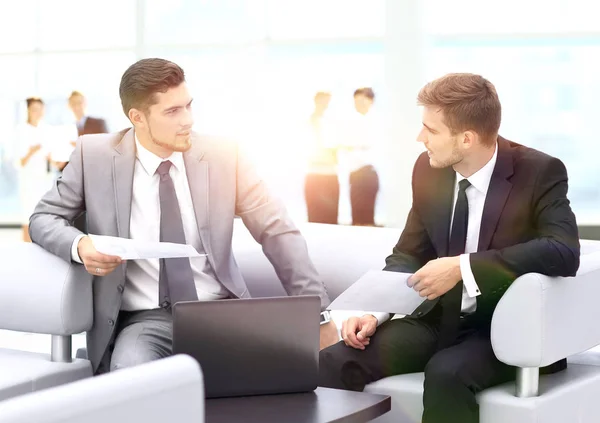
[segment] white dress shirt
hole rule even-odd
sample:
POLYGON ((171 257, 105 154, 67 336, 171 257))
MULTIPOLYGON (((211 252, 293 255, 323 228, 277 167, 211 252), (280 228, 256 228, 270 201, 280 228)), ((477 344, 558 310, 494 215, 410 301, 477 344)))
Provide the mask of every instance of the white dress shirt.
MULTIPOLYGON (((461 311, 464 313, 472 313, 477 309, 476 297, 481 294, 478 286, 476 282, 471 268, 469 254, 477 252, 478 248, 479 237, 485 202, 491 178, 496 164, 498 147, 496 143, 495 151, 490 161, 479 170, 468 178, 466 178, 471 184, 466 190, 468 205, 468 223, 467 236, 465 248, 465 254, 460 255, 460 266, 463 283, 463 289, 461 305, 461 311)), ((453 207, 451 215, 450 228, 451 232, 455 206, 459 189, 459 183, 464 177, 457 172, 456 173, 453 198, 453 207)), ((380 312, 368 313, 374 315, 378 321, 378 325, 385 321, 389 318, 389 313, 380 312)))
MULTIPOLYGON (((462 313, 473 313, 476 309, 476 297, 481 294, 473 274, 470 264, 469 254, 477 252, 478 250, 479 237, 485 202, 489 186, 496 163, 498 147, 496 143, 494 154, 487 164, 471 176, 466 178, 472 184, 466 189, 466 193, 468 204, 468 223, 465 253, 460 256, 460 266, 463 283, 463 290, 461 308, 462 313)), ((453 222, 455 206, 459 189, 459 183, 464 177, 457 172, 456 176, 454 192, 453 208, 451 222, 453 222)))
MULTIPOLYGON (((204 252, 198 230, 182 153, 174 152, 170 157, 163 159, 152 153, 141 145, 136 137, 136 159, 133 182, 130 222, 130 239, 159 242, 160 228, 159 177, 155 172, 162 162, 168 160, 172 163, 169 173, 172 178, 179 204, 186 241, 200 252, 204 252)), ((123 294, 121 309, 129 311, 153 309, 159 307, 158 299, 159 291, 159 259, 148 259, 144 260, 130 260, 127 264, 125 288, 123 294)), ((228 294, 223 285, 219 283, 206 257, 189 258, 199 300, 214 300, 226 298, 228 294)), ((73 260, 81 263, 77 250, 77 245, 82 236, 79 236, 74 242, 72 250, 73 260)))
POLYGON ((347 150, 342 149, 340 152, 340 159, 345 169, 349 172, 354 172, 366 166, 375 164, 376 146, 382 141, 383 137, 381 129, 382 125, 372 110, 366 114, 362 114, 355 110, 348 120, 341 123, 341 126, 338 144, 349 149, 347 150))

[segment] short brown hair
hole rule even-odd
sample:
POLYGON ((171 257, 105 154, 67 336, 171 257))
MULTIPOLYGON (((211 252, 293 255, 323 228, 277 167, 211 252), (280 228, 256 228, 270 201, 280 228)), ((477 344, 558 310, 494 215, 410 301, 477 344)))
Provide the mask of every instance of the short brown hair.
POLYGON ((472 130, 481 136, 485 144, 493 144, 496 140, 501 121, 501 105, 494 85, 482 76, 468 73, 451 73, 429 83, 422 88, 418 95, 418 104, 424 106, 437 107, 443 112, 445 123, 453 134, 463 131, 472 130))
POLYGON ((375 94, 372 88, 368 87, 363 87, 355 90, 353 96, 355 97, 361 95, 366 97, 372 100, 374 100, 375 96, 375 94))
POLYGON ((28 109, 32 104, 37 103, 44 105, 44 103, 42 99, 38 97, 28 97, 26 100, 26 104, 28 109))
POLYGON ((74 97, 86 97, 79 91, 76 90, 72 91, 69 97, 69 99, 72 99, 74 97))
POLYGON ((170 61, 158 58, 149 58, 140 60, 129 67, 122 76, 120 85, 119 92, 124 113, 128 116, 129 111, 133 108, 145 111, 155 103, 155 94, 159 92, 164 93, 169 89, 178 86, 185 81, 185 74, 181 67, 170 61))

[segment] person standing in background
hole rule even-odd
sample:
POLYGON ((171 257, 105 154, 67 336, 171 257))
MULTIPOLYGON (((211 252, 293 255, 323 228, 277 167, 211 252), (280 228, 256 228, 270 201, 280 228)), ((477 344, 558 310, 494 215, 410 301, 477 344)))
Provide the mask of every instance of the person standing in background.
POLYGON ((310 117, 310 138, 311 146, 307 174, 305 180, 305 196, 307 208, 308 221, 316 223, 338 224, 339 185, 337 170, 337 153, 335 148, 328 143, 329 138, 325 120, 325 114, 330 102, 331 94, 326 92, 317 92, 314 98, 314 110, 310 117))
POLYGON ((377 172, 374 166, 373 147, 375 142, 379 142, 379 129, 373 119, 371 111, 375 96, 372 88, 358 88, 354 93, 354 104, 355 112, 349 122, 342 130, 340 157, 349 173, 350 196, 352 220, 352 225, 361 226, 375 226, 374 218, 376 197, 379 190, 379 180, 377 172))
MULTIPOLYGON (((85 96, 80 91, 72 91, 68 100, 68 105, 74 116, 77 132, 77 136, 92 134, 108 133, 107 123, 104 119, 92 117, 86 114, 87 104, 85 96)), ((86 215, 85 212, 74 220, 73 225, 82 232, 87 233, 87 228, 86 215)), ((68 154, 65 155, 65 161, 59 164, 59 170, 62 171, 68 162, 68 158, 75 148, 76 142, 76 137, 69 137, 74 139, 69 141, 68 154)))
POLYGON ((45 109, 44 103, 40 98, 31 97, 26 100, 27 106, 27 123, 17 127, 17 140, 18 158, 20 197, 22 217, 23 241, 31 242, 28 231, 29 218, 38 202, 50 187, 48 163, 51 159, 50 154, 51 148, 50 144, 51 136, 49 127, 42 122, 45 109))
POLYGON ((85 96, 80 91, 73 91, 69 98, 69 106, 75 118, 79 137, 80 136, 90 134, 109 133, 105 119, 88 116, 86 113, 87 103, 85 96))

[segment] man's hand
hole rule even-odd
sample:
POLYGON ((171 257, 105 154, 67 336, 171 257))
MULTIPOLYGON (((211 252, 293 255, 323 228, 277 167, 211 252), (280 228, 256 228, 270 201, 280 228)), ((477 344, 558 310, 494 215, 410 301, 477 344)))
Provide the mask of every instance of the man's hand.
POLYGON ((88 273, 97 276, 105 276, 109 274, 122 263, 121 257, 107 255, 97 252, 89 236, 82 237, 78 244, 77 249, 79 256, 83 262, 88 273))
POLYGON ((368 314, 361 317, 352 317, 343 322, 341 332, 342 338, 345 344, 356 349, 364 350, 370 343, 370 338, 375 332, 377 328, 377 319, 372 315, 368 314))
POLYGON ((320 350, 328 347, 338 342, 339 341, 339 337, 336 324, 332 319, 329 322, 320 326, 320 350))
POLYGON ((437 298, 449 291, 462 279, 460 268, 460 256, 454 257, 446 257, 430 261, 415 273, 408 279, 408 285, 418 292, 421 297, 425 297, 430 300, 437 298))

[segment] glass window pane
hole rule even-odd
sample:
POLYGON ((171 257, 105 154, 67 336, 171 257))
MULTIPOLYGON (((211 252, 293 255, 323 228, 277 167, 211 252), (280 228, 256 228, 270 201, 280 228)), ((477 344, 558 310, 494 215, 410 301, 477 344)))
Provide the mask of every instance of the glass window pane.
POLYGON ((475 72, 486 76, 496 87, 503 105, 503 121, 500 134, 516 142, 536 148, 561 159, 565 164, 569 173, 569 196, 579 224, 599 224, 600 220, 597 210, 600 203, 600 178, 597 168, 597 157, 589 152, 597 151, 597 136, 593 122, 597 121, 597 100, 600 95, 600 81, 597 76, 600 72, 600 39, 561 39, 515 40, 511 38, 502 43, 499 39, 493 43, 482 41, 447 42, 434 48, 429 56, 428 73, 430 79, 448 72, 475 72), (502 66, 508 62, 512 66, 502 66))
MULTIPOLYGON (((382 43, 339 43, 274 46, 268 49, 268 58, 264 73, 263 92, 259 99, 262 115, 256 117, 258 123, 254 133, 257 140, 252 145, 261 145, 261 152, 254 151, 257 165, 273 192, 282 198, 288 209, 296 219, 306 219, 306 209, 303 190, 306 165, 304 159, 307 155, 306 125, 314 106, 313 99, 315 92, 323 90, 331 92, 331 102, 327 113, 334 122, 342 122, 354 113, 353 93, 356 88, 367 86, 373 87, 377 97, 373 113, 381 113, 383 108, 384 60, 382 43)), ((341 177, 339 218, 341 223, 351 221, 348 180, 343 171, 341 177)), ((386 199, 382 190, 377 198, 376 221, 382 221, 386 199)), ((376 163, 382 181, 386 178, 379 163, 382 157, 375 157, 376 163)))
POLYGON ((4 7, 3 11, 0 15, 0 53, 16 52, 23 51, 30 51, 34 50, 37 36, 37 29, 35 23, 36 17, 35 0, 18 1, 10 2, 10 8, 4 7))
POLYGON ((211 44, 233 42, 247 42, 264 38, 264 21, 265 13, 263 0, 145 0, 145 40, 148 45, 211 44))
POLYGON ((288 0, 267 0, 268 32, 269 37, 273 39, 306 39, 383 36, 385 31, 385 0, 306 0, 302 1, 288 0))
POLYGON ((43 0, 39 2, 40 24, 40 49, 45 50, 60 50, 129 47, 133 47, 135 43, 136 29, 135 0, 106 0, 99 2, 75 0, 55 0, 49 1, 43 0))
POLYGON ((0 67, 6 82, 0 86, 0 132, 2 136, 0 140, 0 224, 13 223, 21 223, 18 181, 18 171, 15 165, 16 159, 16 151, 15 128, 18 123, 25 120, 25 98, 36 94, 35 87, 35 58, 31 56, 0 56, 0 67))
POLYGON ((92 116, 96 116, 106 119, 110 130, 119 130, 130 125, 122 110, 119 97, 119 87, 121 76, 129 66, 135 62, 135 56, 133 52, 91 52, 87 53, 67 53, 45 54, 41 56, 39 71, 40 94, 48 102, 47 113, 47 120, 51 123, 64 123, 73 121, 73 117, 67 107, 67 98, 72 90, 81 91, 86 96, 88 103, 88 113, 92 116))

